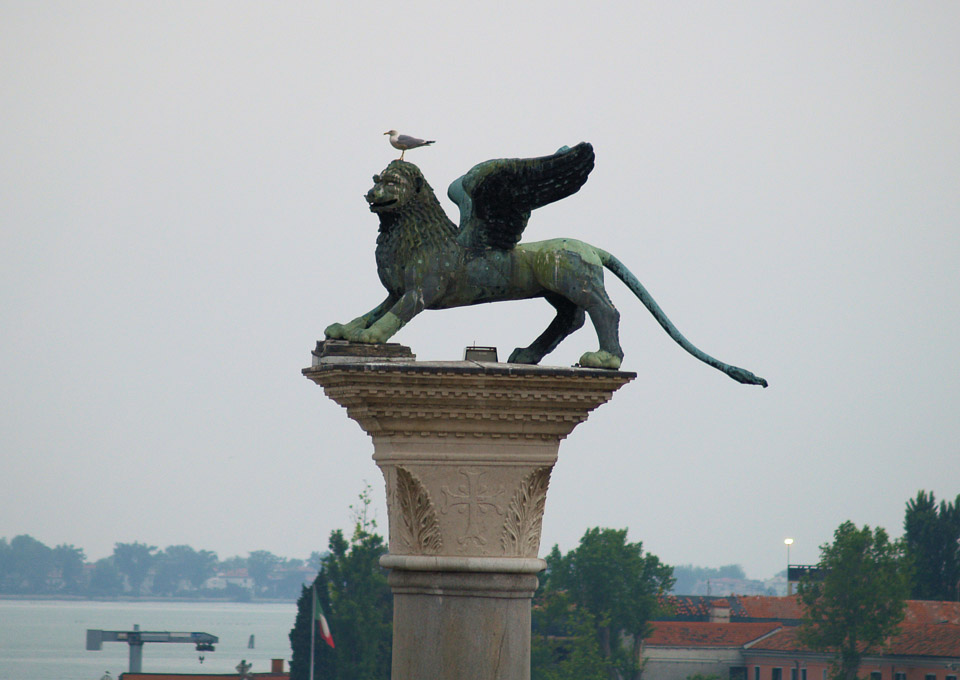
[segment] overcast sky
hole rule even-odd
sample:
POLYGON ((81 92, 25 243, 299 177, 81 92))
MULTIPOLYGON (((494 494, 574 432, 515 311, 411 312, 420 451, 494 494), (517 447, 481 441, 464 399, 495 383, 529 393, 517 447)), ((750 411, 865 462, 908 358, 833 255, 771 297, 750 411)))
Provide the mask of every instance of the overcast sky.
MULTIPOLYGON (((325 549, 330 530, 351 525, 349 506, 369 481, 381 529, 387 531, 382 479, 367 435, 300 373, 327 324, 366 312, 383 298, 373 256, 377 226, 361 195, 396 153, 381 133, 391 128, 438 142, 410 153, 456 220, 445 186, 476 163, 490 158, 539 156, 586 139, 596 147, 596 168, 580 193, 534 213, 523 238, 573 237, 612 251, 642 280, 682 332, 704 351, 768 378, 769 389, 740 385, 682 352, 613 275, 607 283, 622 316, 623 368, 639 375, 563 442, 548 497, 541 549, 571 549, 589 526, 630 527, 629 535, 669 564, 742 564, 750 576, 767 577, 784 568, 786 537, 793 537, 792 562, 809 563, 845 519, 901 534, 905 502, 923 488, 950 500, 960 492, 960 3, 538 2, 515 3, 231 2, 0 2, 0 538, 27 533, 48 544, 73 543, 95 560, 111 553, 114 543, 187 544, 227 557, 263 548, 290 558, 325 549)), ((502 358, 540 333, 553 315, 545 301, 534 301, 422 314, 395 336, 423 359, 458 359, 468 343, 497 345, 502 358)), ((570 365, 597 341, 589 325, 568 339, 544 364, 570 365)))

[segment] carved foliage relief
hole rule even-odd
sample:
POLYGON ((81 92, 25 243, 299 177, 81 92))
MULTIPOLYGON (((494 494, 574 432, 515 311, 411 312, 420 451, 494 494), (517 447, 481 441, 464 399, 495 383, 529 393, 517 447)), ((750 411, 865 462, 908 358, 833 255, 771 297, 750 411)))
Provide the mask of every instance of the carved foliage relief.
POLYGON ((442 551, 442 536, 437 516, 429 495, 424 485, 413 473, 399 465, 395 467, 396 477, 394 496, 397 508, 399 536, 401 542, 408 551, 415 554, 436 555, 442 551))
POLYGON ((551 471, 551 467, 540 467, 527 474, 514 494, 508 507, 501 537, 501 546, 506 556, 536 556, 539 549, 543 513, 551 471))

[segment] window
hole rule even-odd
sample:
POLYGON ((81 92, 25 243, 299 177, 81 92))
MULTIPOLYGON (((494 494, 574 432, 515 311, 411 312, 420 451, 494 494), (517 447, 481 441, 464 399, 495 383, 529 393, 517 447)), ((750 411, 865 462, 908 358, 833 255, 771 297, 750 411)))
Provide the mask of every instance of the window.
POLYGON ((801 680, 807 680, 807 669, 802 667, 801 672, 801 680))
POLYGON ((925 676, 925 680, 936 680, 936 674, 926 674, 925 676))
POLYGON ((790 680, 798 680, 798 668, 794 667, 790 669, 790 680))
POLYGON ((771 672, 771 680, 782 680, 782 668, 773 668, 771 672))
POLYGON ((870 674, 870 680, 882 680, 882 675, 880 671, 872 671, 870 674))
POLYGON ((955 675, 947 675, 946 678, 946 680, 957 680, 957 676, 955 675))
POLYGON ((754 669, 754 680, 761 680, 760 674, 761 670, 759 666, 755 666, 754 669))
POLYGON ((906 680, 906 673, 904 672, 896 672, 894 675, 894 680, 906 680))
MULTIPOLYGON (((822 672, 822 680, 827 680, 827 673, 828 673, 827 669, 823 669, 822 672)), ((902 680, 906 680, 904 677, 902 680)))

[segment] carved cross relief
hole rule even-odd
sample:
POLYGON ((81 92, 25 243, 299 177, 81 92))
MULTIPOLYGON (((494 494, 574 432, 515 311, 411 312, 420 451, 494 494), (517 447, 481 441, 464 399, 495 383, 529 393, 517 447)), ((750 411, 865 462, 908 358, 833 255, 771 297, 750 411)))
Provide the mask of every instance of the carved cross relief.
POLYGON ((505 492, 503 485, 494 490, 486 486, 481 479, 488 471, 462 468, 457 471, 466 478, 465 483, 458 486, 456 492, 451 491, 447 485, 440 487, 443 498, 441 513, 446 514, 455 507, 461 515, 466 514, 467 518, 466 528, 456 542, 465 550, 471 540, 479 546, 485 546, 489 540, 483 535, 486 529, 484 518, 491 510, 500 515, 504 514, 503 502, 499 500, 505 492))

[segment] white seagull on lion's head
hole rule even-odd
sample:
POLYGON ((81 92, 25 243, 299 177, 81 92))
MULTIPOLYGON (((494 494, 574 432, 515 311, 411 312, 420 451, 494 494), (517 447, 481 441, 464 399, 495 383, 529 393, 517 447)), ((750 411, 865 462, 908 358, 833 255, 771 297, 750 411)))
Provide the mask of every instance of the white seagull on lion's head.
POLYGON ((395 148, 401 150, 401 156, 399 160, 403 160, 404 152, 410 149, 433 144, 436 140, 425 140, 406 135, 400 134, 395 130, 390 130, 382 134, 389 135, 390 144, 395 148))

